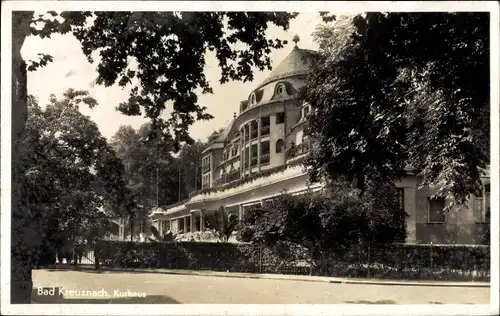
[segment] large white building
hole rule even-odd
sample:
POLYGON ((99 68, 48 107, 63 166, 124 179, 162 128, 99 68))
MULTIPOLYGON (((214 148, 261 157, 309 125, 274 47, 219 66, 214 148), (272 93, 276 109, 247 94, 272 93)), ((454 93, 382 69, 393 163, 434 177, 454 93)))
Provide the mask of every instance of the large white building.
MULTIPOLYGON (((307 174, 300 162, 312 145, 306 133, 308 113, 310 109, 309 105, 297 106, 292 97, 302 85, 311 65, 315 51, 298 48, 297 41, 288 56, 275 67, 270 76, 252 90, 244 101, 240 102, 239 110, 221 135, 202 153, 202 190, 193 192, 188 200, 156 210, 152 214, 152 219, 161 234, 169 230, 175 233, 200 231, 204 229, 204 216, 209 216, 222 206, 240 218, 247 207, 259 203, 285 192, 294 194, 322 188, 320 183, 309 183, 307 174)), ((409 216, 407 223, 408 237, 406 242, 463 243, 481 243, 481 233, 487 225, 486 211, 489 207, 489 184, 485 186, 484 197, 471 197, 469 209, 453 212, 443 212, 446 200, 431 200, 432 189, 428 188, 418 189, 418 178, 410 174, 397 183, 401 193, 401 202, 409 216)), ((485 178, 485 183, 489 183, 489 177, 485 178)))

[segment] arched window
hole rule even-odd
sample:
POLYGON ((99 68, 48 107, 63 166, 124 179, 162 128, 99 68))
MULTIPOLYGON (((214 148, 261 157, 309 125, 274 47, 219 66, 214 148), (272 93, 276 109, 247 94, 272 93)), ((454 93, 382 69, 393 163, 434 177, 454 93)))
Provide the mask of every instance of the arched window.
POLYGON ((284 141, 281 139, 279 139, 276 143, 276 153, 280 153, 283 152, 284 146, 284 141))
POLYGON ((256 102, 256 97, 255 93, 252 93, 251 97, 250 98, 250 105, 254 105, 256 102))
POLYGON ((279 83, 276 87, 276 94, 279 96, 283 95, 285 91, 285 84, 283 83, 279 83))

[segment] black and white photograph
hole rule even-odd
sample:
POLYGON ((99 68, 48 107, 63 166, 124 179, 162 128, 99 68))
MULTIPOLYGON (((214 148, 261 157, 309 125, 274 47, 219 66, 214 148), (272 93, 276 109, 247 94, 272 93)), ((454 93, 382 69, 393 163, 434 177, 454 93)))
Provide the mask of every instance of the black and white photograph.
POLYGON ((497 315, 499 311, 499 132, 500 34, 499 3, 491 1, 357 1, 347 2, 255 1, 6 1, 2 3, 1 166, 1 314, 6 315, 365 315, 497 315))

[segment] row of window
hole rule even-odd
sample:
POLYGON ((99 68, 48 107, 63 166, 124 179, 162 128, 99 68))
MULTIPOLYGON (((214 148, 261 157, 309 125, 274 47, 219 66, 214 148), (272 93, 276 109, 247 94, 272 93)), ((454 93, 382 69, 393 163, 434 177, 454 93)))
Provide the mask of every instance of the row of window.
MULTIPOLYGON (((268 141, 264 141, 266 142, 261 142, 261 155, 268 155, 270 152, 270 142, 268 141)), ((252 158, 256 158, 258 155, 258 146, 257 144, 253 144, 251 147, 250 156, 252 158)), ((244 161, 247 161, 249 153, 249 148, 246 148, 245 151, 244 161)))
MULTIPOLYGON (((285 94, 286 88, 285 83, 281 82, 275 86, 275 95, 279 96, 283 96, 285 94)), ((249 105, 252 106, 256 104, 257 104, 257 99, 256 94, 255 92, 251 94, 249 98, 249 105)))
MULTIPOLYGON (((253 120, 243 126, 241 130, 242 135, 244 130, 247 135, 252 132, 256 132, 258 128, 258 124, 257 120, 261 119, 261 127, 264 129, 269 126, 270 126, 270 117, 269 116, 265 116, 258 118, 255 120, 253 120)), ((283 124, 285 121, 285 112, 280 112, 276 113, 276 124, 283 124)))
POLYGON ((229 159, 230 158, 237 156, 239 153, 239 144, 235 143, 233 144, 232 144, 230 148, 226 149, 224 149, 223 154, 222 161, 225 161, 229 159))

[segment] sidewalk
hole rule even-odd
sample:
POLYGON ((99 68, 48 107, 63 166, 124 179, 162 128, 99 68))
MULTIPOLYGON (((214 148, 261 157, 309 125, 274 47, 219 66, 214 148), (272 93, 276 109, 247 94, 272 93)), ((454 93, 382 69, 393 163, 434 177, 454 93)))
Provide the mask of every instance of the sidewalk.
POLYGON ((206 270, 192 270, 170 269, 131 268, 113 268, 101 267, 98 271, 91 265, 80 265, 76 266, 60 265, 54 265, 56 266, 43 268, 47 270, 57 270, 92 271, 96 273, 105 272, 118 272, 141 273, 153 273, 179 275, 204 276, 238 278, 281 280, 301 281, 331 283, 352 284, 381 285, 404 286, 421 286, 444 287, 471 287, 490 288, 490 282, 473 282, 435 281, 416 281, 373 279, 363 279, 345 278, 318 276, 298 275, 293 275, 254 273, 234 272, 221 272, 206 270))

